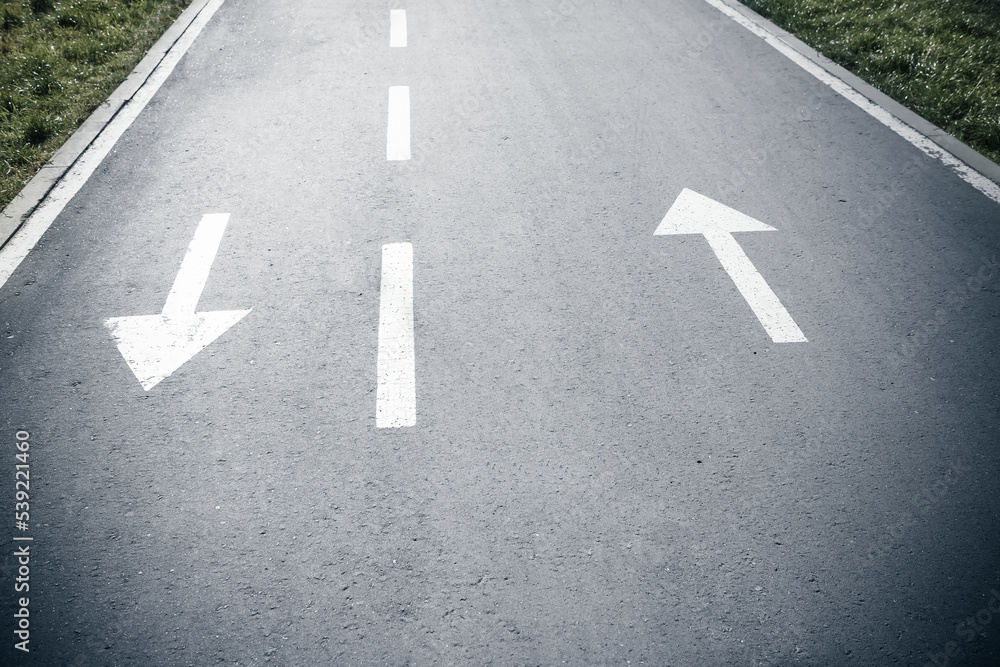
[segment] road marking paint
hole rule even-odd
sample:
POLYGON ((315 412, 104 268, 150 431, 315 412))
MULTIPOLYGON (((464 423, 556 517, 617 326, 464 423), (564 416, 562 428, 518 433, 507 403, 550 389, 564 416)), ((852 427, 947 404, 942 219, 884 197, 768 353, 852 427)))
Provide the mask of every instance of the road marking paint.
POLYGON ((406 13, 402 8, 398 10, 390 10, 390 47, 407 47, 407 36, 406 13))
POLYGON ((411 156, 410 147, 410 103, 408 86, 393 86, 389 88, 388 111, 387 144, 387 160, 409 160, 411 156))
POLYGON ((382 246, 382 269, 378 339, 376 428, 390 428, 414 426, 416 421, 414 334, 413 329, 413 251, 411 243, 393 243, 382 246))
POLYGON ((184 258, 163 310, 163 315, 176 316, 194 312, 208 279, 209 273, 229 219, 229 214, 205 214, 198 226, 184 258))
POLYGON ((229 214, 208 214, 203 217, 189 246, 161 314, 148 316, 129 316, 109 318, 105 323, 127 363, 146 391, 153 387, 211 343, 247 314, 252 309, 196 313, 195 309, 206 284, 210 270, 229 219, 229 214))
POLYGON ((79 191, 162 85, 224 0, 210 0, 181 36, 167 52, 145 82, 119 111, 77 160, 34 212, 0 251, 0 288, 4 285, 16 268, 32 249, 69 202, 79 191))
POLYGON ((933 159, 940 160, 966 182, 994 201, 1000 204, 1000 186, 983 175, 881 106, 870 100, 842 80, 807 58, 764 27, 727 5, 721 0, 704 0, 770 45, 806 71, 867 113, 933 159))
POLYGON ((703 234, 723 266, 767 332, 775 343, 796 342, 809 342, 732 235, 733 232, 765 231, 777 231, 773 227, 691 190, 684 188, 655 231, 654 235, 689 234, 703 234))
POLYGON ((807 342, 806 338, 785 308, 731 234, 727 233, 706 233, 705 236, 723 266, 767 332, 775 343, 796 342, 807 342))

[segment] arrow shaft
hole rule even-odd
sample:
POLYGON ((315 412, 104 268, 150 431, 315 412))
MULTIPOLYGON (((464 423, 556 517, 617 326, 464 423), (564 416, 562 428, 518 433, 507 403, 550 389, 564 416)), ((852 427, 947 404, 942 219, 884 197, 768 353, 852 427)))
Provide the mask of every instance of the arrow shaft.
POLYGON ((202 219, 189 246, 174 283, 167 298, 163 311, 163 316, 174 317, 193 314, 205 285, 229 218, 229 214, 205 214, 202 219))
POLYGON ((750 306, 754 313, 774 342, 807 342, 806 338, 769 286, 731 234, 726 232, 703 232, 722 265, 750 306))

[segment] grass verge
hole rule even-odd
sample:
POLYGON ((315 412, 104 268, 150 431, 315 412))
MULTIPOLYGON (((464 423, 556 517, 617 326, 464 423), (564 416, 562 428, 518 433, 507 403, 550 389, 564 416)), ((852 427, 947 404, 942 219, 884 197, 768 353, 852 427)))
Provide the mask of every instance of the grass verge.
POLYGON ((1000 0, 741 0, 743 3, 892 98, 958 138, 994 162, 1000 163, 1000 0))
POLYGON ((10 202, 27 182, 90 114, 126 77, 148 50, 191 1, 184 0, 0 0, 0 211, 10 202))

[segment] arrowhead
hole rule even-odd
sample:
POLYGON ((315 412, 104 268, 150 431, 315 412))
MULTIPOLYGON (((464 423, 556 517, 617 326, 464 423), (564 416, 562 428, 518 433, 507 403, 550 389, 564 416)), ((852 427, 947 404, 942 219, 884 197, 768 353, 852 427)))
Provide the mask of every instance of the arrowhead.
POLYGON ((110 318, 105 323, 114 338, 121 353, 145 390, 149 390, 212 342, 247 314, 251 310, 234 310, 197 313, 181 316, 152 315, 148 316, 130 316, 110 318))
POLYGON ((774 231, 774 228, 707 197, 685 188, 677 198, 655 231, 653 235, 684 234, 701 234, 758 231, 774 231))

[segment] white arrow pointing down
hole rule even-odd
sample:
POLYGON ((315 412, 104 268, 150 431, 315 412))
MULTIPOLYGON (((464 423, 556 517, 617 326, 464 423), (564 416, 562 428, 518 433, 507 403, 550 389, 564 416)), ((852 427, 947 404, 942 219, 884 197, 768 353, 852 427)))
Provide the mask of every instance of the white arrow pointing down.
POLYGON ((253 309, 196 313, 195 309, 205 285, 229 218, 229 214, 209 214, 203 216, 160 315, 114 317, 105 321, 121 353, 144 389, 148 391, 207 346, 253 309))
POLYGON ((807 339, 761 275, 733 237, 732 232, 775 231, 772 227, 707 197, 685 188, 677 198, 656 230, 654 235, 691 234, 703 234, 723 266, 773 341, 777 343, 794 342, 807 342, 807 339))

